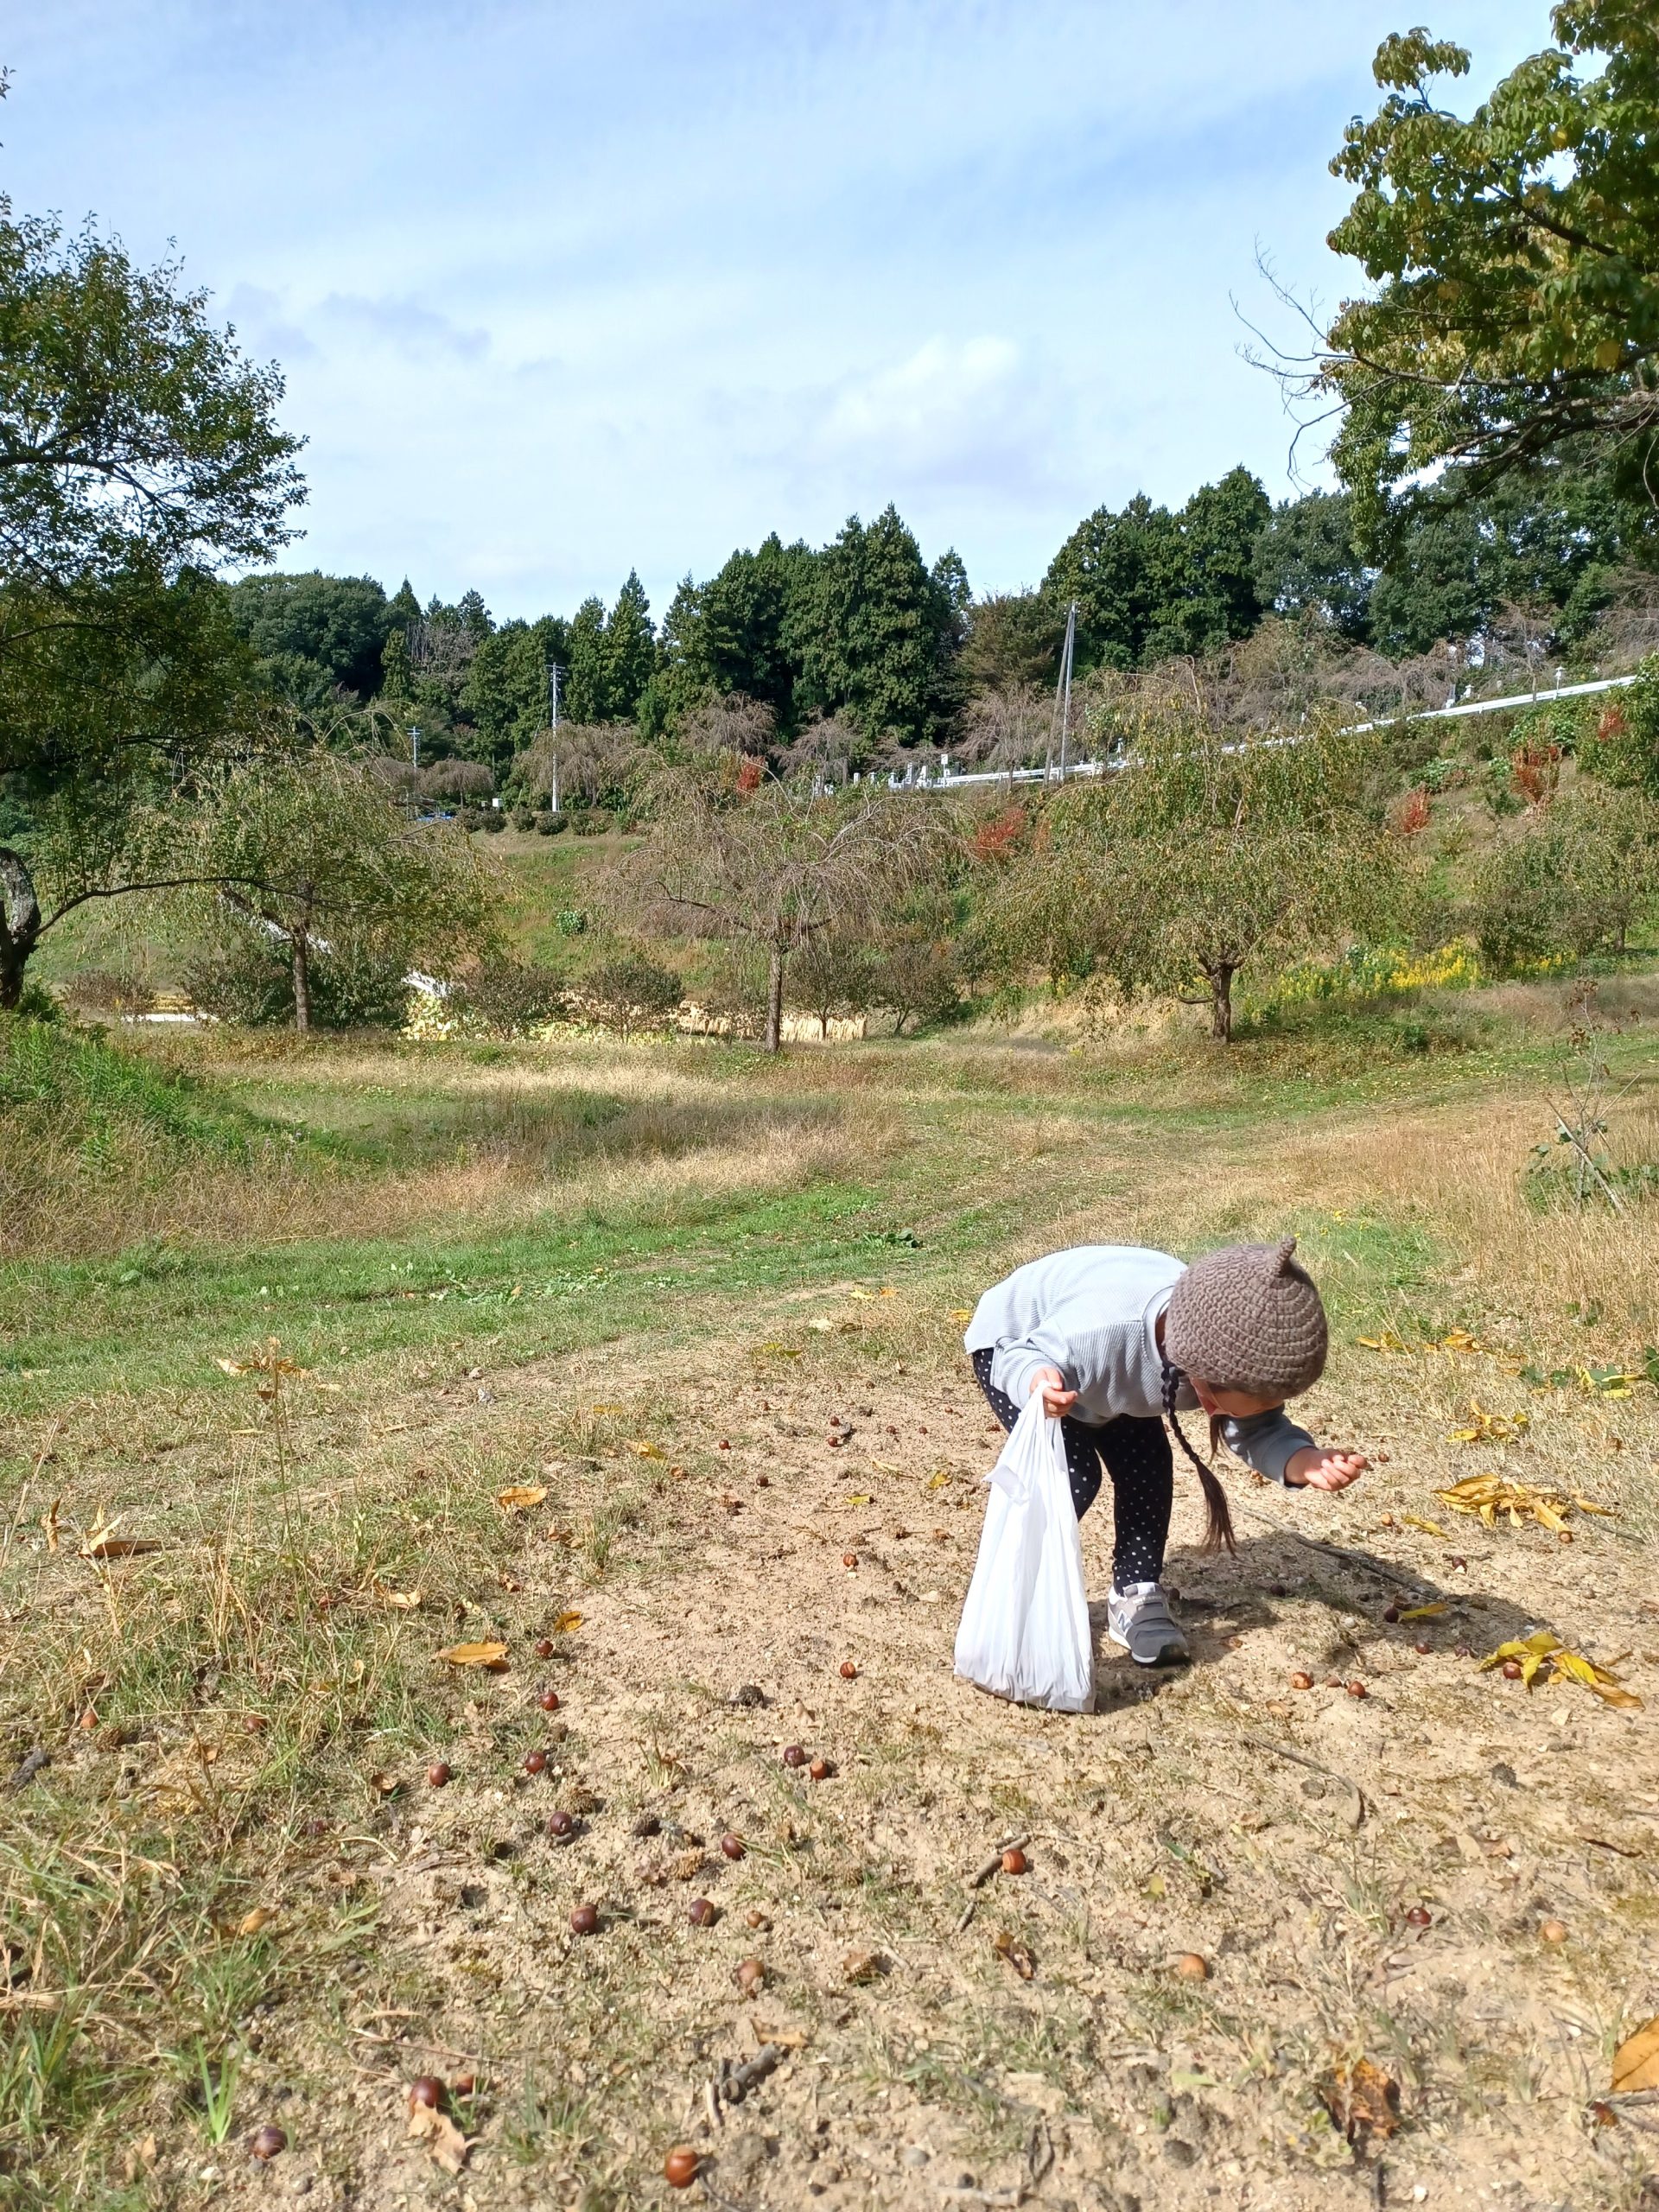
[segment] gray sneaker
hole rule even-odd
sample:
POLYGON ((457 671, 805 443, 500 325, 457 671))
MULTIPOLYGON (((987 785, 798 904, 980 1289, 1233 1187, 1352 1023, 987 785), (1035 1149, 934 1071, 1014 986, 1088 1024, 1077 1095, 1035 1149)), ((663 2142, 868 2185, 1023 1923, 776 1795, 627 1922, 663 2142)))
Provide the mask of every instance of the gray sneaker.
POLYGON ((1161 1586, 1156 1582, 1141 1582, 1109 1594, 1108 1630, 1109 1641, 1127 1649, 1135 1664, 1147 1667, 1188 1661, 1190 1654, 1187 1640, 1171 1613, 1161 1586))

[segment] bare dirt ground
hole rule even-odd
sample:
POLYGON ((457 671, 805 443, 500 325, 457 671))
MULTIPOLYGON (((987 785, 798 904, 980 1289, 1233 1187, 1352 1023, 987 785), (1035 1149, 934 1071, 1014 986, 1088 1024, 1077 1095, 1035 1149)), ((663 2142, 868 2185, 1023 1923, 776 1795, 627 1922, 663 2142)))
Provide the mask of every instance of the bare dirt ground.
MULTIPOLYGON (((377 1809, 331 1834, 295 1887, 353 1891, 378 1910, 367 1972, 271 2003, 251 2037, 238 2110, 281 2122, 290 2146, 267 2168, 150 2141, 139 2149, 166 2201, 303 2198, 315 2208, 590 2206, 681 2201, 659 2177, 675 2144, 704 2158, 690 2200, 748 2209, 1047 2204, 1056 2211, 1497 2202, 1518 2209, 1651 2206, 1652 2113, 1605 2103, 1614 2045, 1659 2007, 1658 1610, 1650 1552, 1620 1520, 1574 1514, 1572 1541, 1448 1514, 1435 1485, 1492 1466, 1608 1500, 1656 1433, 1650 1408, 1526 1389, 1485 1352, 1344 1353, 1309 1415, 1387 1459, 1344 1499, 1293 1498, 1231 1471, 1244 1536, 1237 1558, 1199 1559, 1193 1485, 1179 1486, 1171 1574, 1193 1637, 1193 1666, 1148 1678, 1101 1641, 1096 1713, 1081 1719, 1011 1708, 952 1678, 950 1653, 997 1432, 941 1325, 916 1335, 821 1294, 774 1324, 791 1341, 709 1344, 672 1358, 632 1351, 488 1378, 489 1410, 425 1395, 405 1408, 410 1454, 430 1459, 455 1423, 505 1423, 551 1494, 523 1516, 502 1600, 507 1670, 466 1676, 434 1726, 449 1786, 395 1772, 377 1809), (1620 1674, 1646 1709, 1614 1710, 1578 1685, 1508 1681, 1478 1658, 1541 1624, 1620 1674), (569 1505, 645 1478, 604 1574, 575 1567, 569 1505), (432 2071, 470 2148, 453 2174, 407 2133, 406 2083, 432 2071), (1518 1440, 1447 1441, 1471 1401, 1533 1411, 1518 1440), (718 2084, 769 2044, 781 2061, 738 2102, 718 2084), (1028 1871, 969 1884, 999 1845, 1021 1837, 1028 1871), (834 1764, 821 1782, 781 1760, 791 1744, 834 1764), (1445 1610, 1389 1624, 1384 1609, 1417 1602, 1445 1610), (556 1808, 575 1815, 571 1839, 545 1833, 556 1808)), ((1091 1593, 1109 1586, 1109 1504, 1084 1523, 1091 1593)))

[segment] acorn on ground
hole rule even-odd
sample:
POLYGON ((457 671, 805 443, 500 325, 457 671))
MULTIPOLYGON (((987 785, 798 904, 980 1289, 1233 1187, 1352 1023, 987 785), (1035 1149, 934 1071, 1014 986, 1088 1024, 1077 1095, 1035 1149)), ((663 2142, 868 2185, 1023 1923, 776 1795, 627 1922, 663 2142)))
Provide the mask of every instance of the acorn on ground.
POLYGON ((1200 1955, 1192 1952, 1180 1954, 1175 1962, 1175 1972, 1180 1977, 1194 1980, 1201 1980, 1208 1978, 1210 1969, 1206 1960, 1200 1955))
POLYGON ((719 1847, 723 1856, 733 1862, 740 1860, 745 1856, 746 1847, 741 1837, 733 1832, 726 1832, 721 1836, 719 1847))
POLYGON ((691 2147, 681 2145, 671 2150, 664 2161, 664 2177, 671 2186, 679 2189, 688 2188, 696 2177, 701 2164, 699 2154, 691 2147))
POLYGON ((580 1936, 587 1936, 596 1932, 599 1927, 599 1915, 597 1908, 592 1904, 582 1904, 574 1909, 569 1916, 569 1924, 572 1933, 580 1936))
POLYGON ((1024 1851, 1017 1847, 1010 1847, 1001 1853, 1001 1866, 1002 1872, 1010 1876, 1021 1876, 1027 1871, 1028 1862, 1024 1851))
POLYGON ((842 1662, 839 1671, 842 1678, 848 1681, 852 1681, 857 1677, 859 1670, 855 1662, 849 1659, 842 1662))
POLYGON ((434 1789, 447 1787, 452 1777, 452 1770, 446 1762, 437 1761, 429 1765, 427 1770, 427 1782, 434 1789))
POLYGON ((250 2140, 251 2157, 262 2163, 268 2163, 288 2147, 287 2133, 280 2127, 268 2123, 258 2128, 250 2140))
POLYGON ((445 2085, 442 2080, 435 2075, 426 2075, 413 2078, 407 2091, 407 2103, 411 2113, 418 2108, 435 2110, 441 2107, 445 2095, 445 2085))

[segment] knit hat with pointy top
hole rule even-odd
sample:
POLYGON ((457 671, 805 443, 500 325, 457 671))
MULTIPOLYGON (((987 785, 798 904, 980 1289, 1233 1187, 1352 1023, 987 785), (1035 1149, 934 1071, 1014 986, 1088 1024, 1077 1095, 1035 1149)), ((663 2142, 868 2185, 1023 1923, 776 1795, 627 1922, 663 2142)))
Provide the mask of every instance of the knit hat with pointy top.
POLYGON ((1166 1313, 1164 1352, 1173 1365, 1217 1389, 1237 1390, 1279 1402, 1307 1390, 1324 1371, 1328 1345, 1327 1322, 1318 1288, 1294 1256, 1297 1239, 1287 1236, 1274 1244, 1244 1244, 1214 1250, 1192 1262, 1175 1284, 1166 1313))

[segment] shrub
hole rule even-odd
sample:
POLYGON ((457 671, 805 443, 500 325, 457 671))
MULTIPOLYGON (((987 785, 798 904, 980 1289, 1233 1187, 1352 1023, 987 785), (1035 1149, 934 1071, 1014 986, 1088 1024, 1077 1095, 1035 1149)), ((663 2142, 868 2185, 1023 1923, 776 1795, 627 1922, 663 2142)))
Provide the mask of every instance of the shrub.
POLYGON ((903 1034, 907 1022, 934 1023, 950 1019, 961 1011, 961 975, 951 945, 921 933, 895 935, 880 947, 871 994, 873 1000, 895 1015, 895 1033, 903 1034))
POLYGON ((64 988, 63 997, 73 1008, 89 1013, 121 1014, 149 1012, 155 1006, 155 994, 149 983, 127 969, 91 969, 79 972, 64 988))
POLYGON ((632 951, 620 955, 599 965, 584 979, 589 1012, 604 1026, 616 1029, 626 1036, 637 1028, 662 1028, 682 1003, 683 986, 679 977, 641 952, 632 951))
POLYGON ((1605 946, 1622 950, 1630 925, 1651 904, 1659 884, 1659 812, 1648 802, 1588 787, 1559 802, 1521 835, 1494 850, 1476 879, 1472 920, 1484 963, 1497 971, 1584 956, 1605 946))
POLYGON ((543 810, 535 815, 534 826, 538 835, 553 836, 563 833, 569 826, 568 817, 563 812, 543 810))
POLYGON ((1613 696, 1600 711, 1594 732, 1580 741, 1580 757, 1585 768, 1612 786, 1639 791, 1650 799, 1659 800, 1659 655, 1650 655, 1639 664, 1634 683, 1613 696))
MULTIPOLYGON (((295 1015, 293 973, 286 947, 277 939, 248 929, 238 932, 213 951, 200 957, 187 969, 183 981, 194 1004, 203 1012, 245 1027, 292 1026, 295 1015)), ((405 1015, 407 992, 404 962, 346 942, 324 954, 314 952, 310 975, 311 1020, 319 1028, 397 1027, 405 1015)))
POLYGON ((604 836, 614 826, 615 817, 607 809, 592 807, 570 810, 569 818, 573 833, 578 837, 590 837, 604 836))
POLYGON ((507 959, 484 963, 464 984, 451 988, 450 1001, 459 1016, 474 1016, 477 1025, 500 1035, 519 1035, 538 1029, 568 1012, 565 988, 555 971, 507 959))

